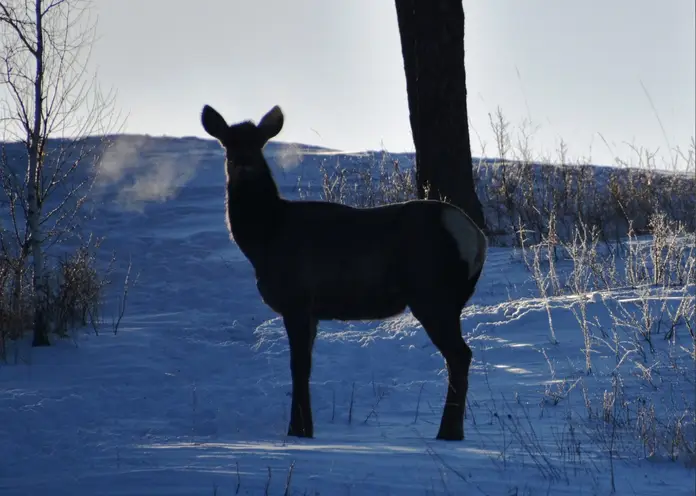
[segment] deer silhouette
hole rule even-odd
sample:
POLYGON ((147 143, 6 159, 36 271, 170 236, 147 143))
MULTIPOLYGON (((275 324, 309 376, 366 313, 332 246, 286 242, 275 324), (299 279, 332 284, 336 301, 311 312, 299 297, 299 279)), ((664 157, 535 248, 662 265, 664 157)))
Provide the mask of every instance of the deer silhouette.
POLYGON ((485 235, 462 210, 448 203, 434 200, 416 200, 370 208, 359 208, 323 201, 292 201, 282 198, 263 154, 264 144, 280 132, 284 123, 284 115, 278 106, 273 107, 256 125, 249 120, 231 125, 211 106, 205 105, 201 114, 203 129, 223 146, 226 156, 226 217, 231 237, 254 268, 259 293, 264 303, 282 317, 289 343, 292 384, 291 416, 287 433, 291 436, 314 437, 309 385, 313 348, 319 320, 361 320, 384 319, 400 314, 409 308, 443 356, 448 370, 448 389, 437 440, 464 440, 464 415, 472 351, 461 336, 460 321, 462 309, 473 294, 485 261, 488 243, 485 235))

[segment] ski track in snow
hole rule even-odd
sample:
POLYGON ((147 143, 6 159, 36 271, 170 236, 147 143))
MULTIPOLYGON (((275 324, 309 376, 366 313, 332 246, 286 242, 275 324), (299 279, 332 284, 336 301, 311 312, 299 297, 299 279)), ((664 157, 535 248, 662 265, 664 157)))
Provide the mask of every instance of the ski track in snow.
MULTIPOLYGON (((583 416, 583 395, 577 391, 554 407, 540 404, 550 375, 542 347, 556 364, 556 375, 571 381, 583 376, 582 334, 569 307, 572 297, 550 300, 559 346, 550 346, 545 302, 533 297, 529 275, 511 250, 492 248, 478 291, 462 315, 462 330, 474 351, 464 443, 435 442, 447 384, 443 361, 418 323, 408 313, 380 322, 322 322, 315 347, 311 388, 315 427, 313 441, 285 437, 291 399, 288 348, 281 320, 259 300, 250 266, 225 233, 222 187, 183 190, 176 199, 146 208, 144 213, 105 211, 106 251, 115 248, 123 266, 130 256, 141 278, 130 294, 127 313, 116 336, 106 324, 98 336, 83 330, 47 349, 31 349, 25 340, 10 352, 9 364, 0 365, 0 493, 4 495, 199 495, 266 494, 284 494, 291 466, 290 494, 412 495, 439 494, 608 494, 610 466, 605 451, 585 442, 580 461, 561 458, 557 436, 568 431, 568 417, 583 416), (537 438, 548 464, 511 434, 515 428, 530 439, 537 438)), ((636 461, 614 461, 618 494, 663 495, 694 494, 694 472, 680 464, 636 461)), ((596 357, 600 377, 604 359, 610 371, 613 357, 596 357)))

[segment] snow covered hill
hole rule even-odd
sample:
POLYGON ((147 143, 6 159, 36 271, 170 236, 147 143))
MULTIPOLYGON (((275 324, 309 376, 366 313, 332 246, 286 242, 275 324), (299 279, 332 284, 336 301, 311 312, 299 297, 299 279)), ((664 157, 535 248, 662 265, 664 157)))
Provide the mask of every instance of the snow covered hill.
MULTIPOLYGON (((128 296, 127 312, 116 333, 109 332, 113 306, 105 308, 107 320, 97 336, 87 328, 49 348, 31 349, 27 340, 14 344, 0 370, 0 493, 4 495, 231 495, 240 494, 407 495, 452 494, 464 495, 611 494, 672 495, 694 495, 694 342, 685 319, 696 292, 696 280, 670 285, 625 285, 541 294, 531 265, 517 249, 492 247, 479 288, 462 315, 462 331, 474 352, 464 442, 456 443, 434 441, 447 383, 443 360, 409 312, 384 322, 322 322, 315 349, 312 382, 315 440, 287 438, 290 383, 288 347, 281 321, 259 299, 251 268, 229 237, 225 227, 223 154, 216 142, 191 138, 123 137, 111 151, 92 200, 97 219, 88 227, 104 237, 103 256, 116 252, 119 279, 130 261, 139 277, 128 296), (550 342, 551 327, 558 343, 550 342)), ((284 195, 298 197, 298 182, 320 184, 318 165, 324 159, 359 162, 373 158, 290 144, 270 144, 267 153, 284 195)), ((560 279, 573 281, 581 261, 561 258, 556 268, 560 279)), ((649 258, 650 238, 627 241, 628 252, 649 258)), ((688 262, 694 239, 675 240, 688 262)), ((616 265, 623 274, 633 266, 620 261, 616 265)), ((411 158, 406 154, 393 157, 406 165, 411 158)))

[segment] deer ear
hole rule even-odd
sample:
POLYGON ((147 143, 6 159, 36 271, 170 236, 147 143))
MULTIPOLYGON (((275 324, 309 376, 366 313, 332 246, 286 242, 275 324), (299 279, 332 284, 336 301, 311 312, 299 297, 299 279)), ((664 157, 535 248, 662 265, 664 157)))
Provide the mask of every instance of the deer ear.
POLYGON ((214 109, 208 105, 204 105, 201 115, 201 120, 203 127, 208 134, 216 139, 221 140, 225 135, 225 133, 229 128, 223 117, 214 109))
POLYGON ((261 119, 257 127, 261 133, 265 142, 276 136, 282 129, 284 121, 284 116, 279 106, 276 105, 267 113, 261 119))

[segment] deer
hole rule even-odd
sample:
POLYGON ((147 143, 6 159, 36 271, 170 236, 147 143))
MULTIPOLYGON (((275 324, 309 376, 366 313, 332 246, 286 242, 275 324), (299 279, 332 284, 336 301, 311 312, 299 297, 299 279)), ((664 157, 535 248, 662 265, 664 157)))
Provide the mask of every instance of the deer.
POLYGON ((310 395, 312 354, 319 321, 356 321, 385 320, 410 310, 443 357, 448 373, 448 389, 436 440, 456 441, 464 440, 464 420, 469 371, 473 355, 461 332, 461 312, 473 294, 485 263, 488 245, 487 237, 463 210, 445 201, 418 199, 366 208, 318 200, 291 200, 282 197, 263 152, 266 143, 280 133, 286 118, 277 104, 255 124, 252 119, 228 125, 218 111, 206 104, 201 111, 201 123, 206 133, 217 140, 224 150, 226 187, 225 202, 227 228, 231 239, 253 267, 257 289, 263 303, 281 317, 288 339, 292 391, 290 417, 287 435, 299 438, 315 438, 310 395))

